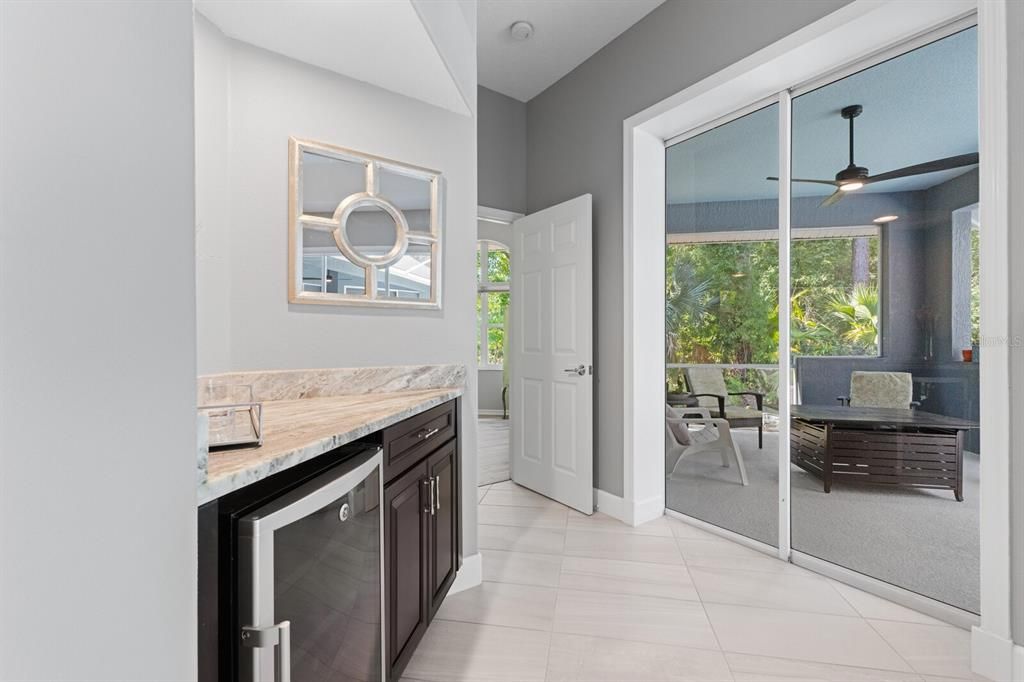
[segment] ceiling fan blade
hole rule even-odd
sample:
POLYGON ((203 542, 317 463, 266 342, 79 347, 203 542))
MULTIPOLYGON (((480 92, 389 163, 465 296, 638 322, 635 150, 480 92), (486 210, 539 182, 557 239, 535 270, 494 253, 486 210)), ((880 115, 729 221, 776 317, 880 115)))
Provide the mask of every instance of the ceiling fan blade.
MULTIPOLYGON (((794 182, 800 182, 809 183, 824 184, 832 186, 838 186, 838 182, 831 180, 805 179, 799 178, 792 178, 791 181, 794 182)), ((765 179, 769 180, 778 181, 779 179, 778 177, 770 176, 765 179)))
POLYGON ((952 169, 979 163, 979 153, 972 153, 935 160, 890 171, 866 178, 864 183, 870 183, 923 174, 952 169))
POLYGON ((841 200, 846 193, 838 188, 834 193, 827 197, 820 203, 819 207, 827 207, 832 205, 836 203, 841 200))

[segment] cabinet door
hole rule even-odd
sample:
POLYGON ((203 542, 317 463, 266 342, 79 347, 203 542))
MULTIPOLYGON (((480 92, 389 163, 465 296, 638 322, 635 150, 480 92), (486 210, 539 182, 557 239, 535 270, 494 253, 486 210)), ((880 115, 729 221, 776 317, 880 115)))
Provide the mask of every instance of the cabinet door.
POLYGON ((429 519, 430 530, 429 557, 430 613, 432 618, 455 578, 458 567, 458 494, 456 458, 456 446, 454 441, 443 446, 427 459, 428 473, 434 487, 435 504, 429 519))
POLYGON ((425 461, 389 484, 385 490, 385 549, 387 640, 386 645, 389 668, 393 679, 397 679, 427 627, 428 621, 429 595, 426 582, 429 539, 427 521, 430 517, 430 493, 425 461))

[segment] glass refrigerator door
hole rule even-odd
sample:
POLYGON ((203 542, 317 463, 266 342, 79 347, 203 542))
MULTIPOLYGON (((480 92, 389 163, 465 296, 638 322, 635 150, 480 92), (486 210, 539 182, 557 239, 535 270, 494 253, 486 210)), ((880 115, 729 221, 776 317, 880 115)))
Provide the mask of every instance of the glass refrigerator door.
POLYGON ((318 479, 242 521, 239 540, 244 574, 251 576, 251 621, 246 618, 247 607, 243 602, 242 622, 257 622, 248 639, 243 628, 242 664, 253 672, 248 679, 304 682, 339 681, 378 682, 383 679, 382 632, 382 528, 379 454, 339 478, 337 470, 318 479), (252 530, 248 539, 251 552, 245 552, 246 528, 252 530))

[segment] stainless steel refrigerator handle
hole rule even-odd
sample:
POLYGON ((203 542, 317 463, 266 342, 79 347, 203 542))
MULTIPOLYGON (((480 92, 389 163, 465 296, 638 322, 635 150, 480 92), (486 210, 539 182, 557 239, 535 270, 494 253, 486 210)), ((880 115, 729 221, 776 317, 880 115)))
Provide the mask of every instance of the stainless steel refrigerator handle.
POLYGON ((286 620, 273 626, 265 628, 259 628, 248 626, 242 628, 242 635, 243 645, 252 648, 277 647, 276 657, 275 676, 277 682, 291 682, 290 645, 290 621, 286 620))
POLYGON ((440 475, 434 476, 434 481, 436 501, 435 507, 437 512, 441 510, 440 493, 440 475))
POLYGON ((278 624, 279 632, 279 640, 277 662, 277 671, 276 675, 278 682, 291 682, 290 643, 290 621, 285 620, 278 624))

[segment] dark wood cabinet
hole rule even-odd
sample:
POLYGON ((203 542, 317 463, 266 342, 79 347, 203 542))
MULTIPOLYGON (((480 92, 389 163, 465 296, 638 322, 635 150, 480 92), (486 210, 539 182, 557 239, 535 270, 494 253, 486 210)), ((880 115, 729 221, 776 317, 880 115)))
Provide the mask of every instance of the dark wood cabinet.
POLYGON ((429 550, 428 561, 429 567, 430 605, 429 612, 432 619, 454 580, 458 569, 456 497, 457 483, 455 476, 456 466, 456 448, 454 442, 449 442, 428 459, 427 465, 428 475, 433 482, 435 501, 434 511, 429 520, 429 550))
POLYGON ((454 581, 461 562, 459 400, 454 400, 432 408, 364 438, 228 494, 199 508, 199 682, 230 682, 239 679, 238 556, 237 519, 286 494, 373 445, 383 449, 383 475, 384 651, 389 682, 397 681, 454 581))
POLYGON ((388 623, 386 649, 390 680, 398 680, 430 622, 454 582, 461 558, 460 536, 459 445, 457 437, 457 403, 453 401, 434 408, 381 432, 385 469, 384 499, 385 503, 385 616, 388 623))
POLYGON ((388 664, 392 667, 405 665, 426 628, 430 617, 427 587, 422 578, 429 561, 429 537, 428 520, 430 498, 426 463, 410 470, 388 485, 385 490, 385 566, 388 664))

